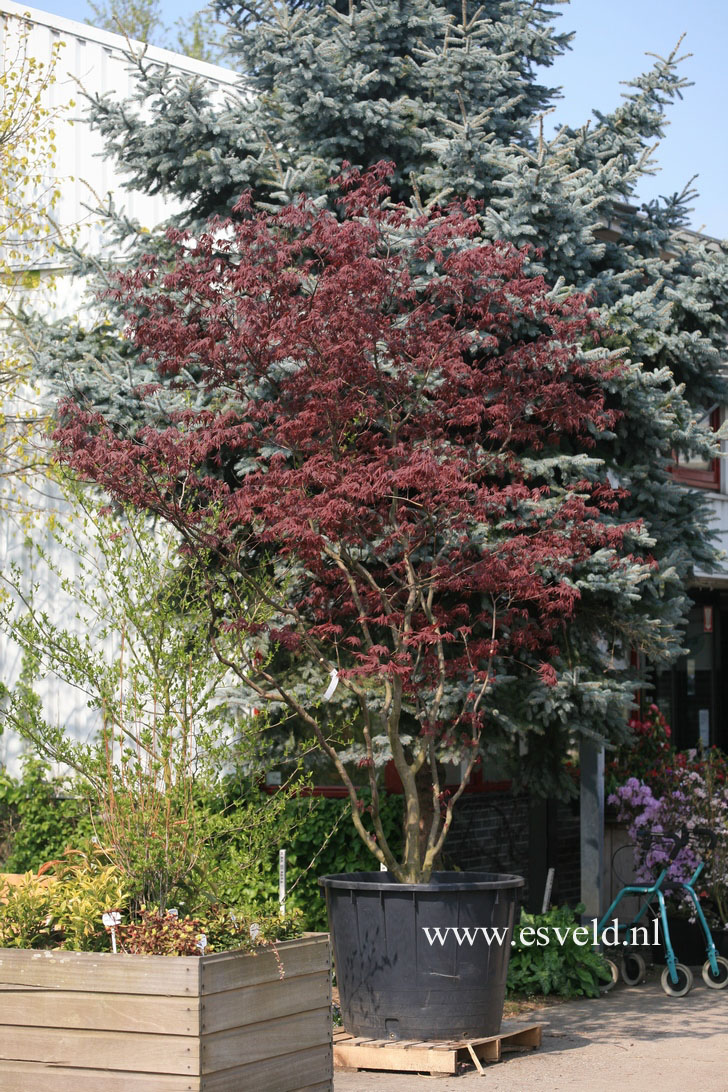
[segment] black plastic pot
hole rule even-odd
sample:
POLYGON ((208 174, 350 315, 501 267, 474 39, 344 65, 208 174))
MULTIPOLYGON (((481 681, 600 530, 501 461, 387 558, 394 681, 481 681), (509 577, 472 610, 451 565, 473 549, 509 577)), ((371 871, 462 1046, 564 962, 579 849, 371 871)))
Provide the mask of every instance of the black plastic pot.
POLYGON ((496 1035, 500 1029, 518 890, 525 881, 519 876, 473 872, 435 873, 428 884, 400 884, 387 872, 357 872, 319 878, 325 892, 344 1027, 351 1035, 399 1039, 445 1039, 496 1035))

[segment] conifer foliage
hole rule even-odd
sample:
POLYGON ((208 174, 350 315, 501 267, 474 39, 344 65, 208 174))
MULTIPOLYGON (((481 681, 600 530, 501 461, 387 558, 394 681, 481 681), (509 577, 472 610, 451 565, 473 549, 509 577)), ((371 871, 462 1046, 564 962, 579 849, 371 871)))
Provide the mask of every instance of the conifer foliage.
POLYGON ((357 830, 371 850, 402 882, 428 880, 451 824, 452 811, 478 759, 481 742, 504 731, 491 710, 496 675, 524 659, 534 664, 547 687, 556 678, 549 662, 581 598, 579 575, 593 563, 609 571, 615 592, 644 578, 651 566, 635 556, 642 528, 619 518, 623 491, 610 485, 602 462, 588 457, 600 437, 611 436, 618 413, 608 405, 608 387, 621 383, 624 365, 600 343, 601 326, 582 295, 557 293, 524 268, 526 255, 509 244, 485 244, 473 203, 422 213, 385 203, 384 164, 365 174, 346 172, 333 211, 302 198, 274 214, 254 212, 249 195, 237 205, 233 221, 214 221, 197 237, 172 231, 173 261, 151 257, 117 278, 109 292, 128 315, 126 333, 159 380, 136 392, 143 402, 168 387, 193 399, 163 427, 142 426, 132 435, 79 403, 66 403, 57 438, 63 459, 118 499, 162 516, 182 533, 185 551, 209 568, 210 640, 223 631, 240 637, 230 662, 248 688, 264 699, 288 706, 315 734, 349 790, 357 830), (322 729, 318 713, 288 690, 289 669, 274 653, 279 646, 334 673, 357 707, 356 732, 373 802, 371 827, 362 821, 360 795, 342 750, 322 729), (391 756, 406 791, 404 858, 395 861, 379 819, 377 769, 391 756), (448 796, 437 764, 445 756, 463 764, 462 783, 448 796), (209 395, 205 405, 193 405, 201 388, 209 395))

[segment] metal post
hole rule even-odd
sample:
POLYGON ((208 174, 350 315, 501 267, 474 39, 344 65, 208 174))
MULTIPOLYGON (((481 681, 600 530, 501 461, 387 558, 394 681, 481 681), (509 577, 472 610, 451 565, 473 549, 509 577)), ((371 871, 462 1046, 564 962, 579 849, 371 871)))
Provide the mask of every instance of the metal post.
POLYGON ((604 748, 591 739, 582 738, 580 745, 580 764, 581 780, 580 799, 581 901, 585 907, 583 918, 585 923, 601 916, 604 843, 604 748))
POLYGON ((546 884, 544 890, 541 911, 542 914, 546 914, 550 905, 551 898, 555 873, 555 868, 551 866, 548 870, 546 884))

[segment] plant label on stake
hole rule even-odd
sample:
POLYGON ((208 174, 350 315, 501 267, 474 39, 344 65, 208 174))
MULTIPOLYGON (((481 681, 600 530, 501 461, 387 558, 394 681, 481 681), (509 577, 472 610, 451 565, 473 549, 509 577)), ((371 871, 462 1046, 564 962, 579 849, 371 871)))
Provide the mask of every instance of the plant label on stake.
POLYGON ((286 850, 279 850, 279 908, 281 917, 285 917, 286 909, 286 850))
POLYGON ((121 914, 117 911, 106 912, 102 916, 102 922, 105 927, 111 933, 112 952, 117 955, 116 928, 121 923, 121 914))

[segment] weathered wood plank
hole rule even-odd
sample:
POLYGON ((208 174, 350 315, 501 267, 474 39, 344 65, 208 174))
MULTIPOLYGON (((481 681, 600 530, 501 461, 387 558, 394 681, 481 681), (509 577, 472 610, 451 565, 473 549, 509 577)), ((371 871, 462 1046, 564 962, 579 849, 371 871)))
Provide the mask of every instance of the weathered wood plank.
POLYGON ((537 1049, 541 1047, 542 1043, 543 1025, 539 1024, 526 1027, 520 1030, 509 1031, 504 1034, 503 1039, 503 1049, 507 1050, 528 1048, 531 1049, 537 1049))
POLYGON ((330 1092, 333 1086, 332 1054, 330 1046, 321 1046, 291 1054, 277 1056, 254 1063, 202 1076, 201 1092, 274 1092, 314 1092, 330 1092))
POLYGON ((186 996, 197 995, 199 989, 200 957, 135 956, 83 952, 0 949, 0 991, 12 990, 18 986, 53 990, 112 993, 186 996))
POLYGON ((210 1034, 203 1034, 201 1041, 201 1071, 203 1075, 303 1050, 311 1046, 329 1046, 331 1034, 331 1010, 327 1008, 297 1014, 292 1016, 210 1034))
POLYGON ((19 987, 0 992, 0 1024, 54 1028, 80 1028, 126 1032, 142 1032, 182 1036, 199 1034, 199 998, 191 997, 171 997, 89 992, 72 992, 19 987))
POLYGON ((201 1082, 198 1076, 173 1076, 161 1074, 142 1074, 127 1070, 115 1072, 101 1069, 83 1069, 52 1065, 46 1066, 35 1063, 0 1061, 0 1087, 3 1092, 200 1092, 201 1082))
POLYGON ((504 1052, 540 1048, 542 1041, 542 1025, 530 1025, 521 1029, 504 1030, 497 1036, 468 1042, 467 1047, 470 1053, 476 1055, 481 1061, 492 1062, 500 1062, 504 1052))
POLYGON ((541 1044, 542 1024, 505 1028, 498 1035, 474 1039, 464 1039, 445 1041, 405 1041, 375 1040, 351 1036, 347 1032, 334 1033, 334 1067, 406 1072, 457 1073, 458 1061, 472 1061, 481 1072, 481 1062, 499 1062, 504 1051, 538 1048, 541 1044))
POLYGON ((221 953, 203 957, 201 969, 201 993, 205 995, 276 980, 281 977, 281 967, 285 978, 291 978, 331 967, 329 934, 321 934, 292 941, 283 942, 277 945, 278 959, 271 949, 262 949, 248 960, 243 961, 234 953, 221 953))
POLYGON ((329 1008, 331 1001, 331 977, 328 969, 310 974, 293 977, 286 976, 284 980, 277 978, 273 981, 208 995, 201 997, 201 1026, 203 1034, 214 1032, 321 1008, 329 1008))
POLYGON ((348 1044, 345 1040, 339 1040, 334 1047, 334 1063, 336 1067, 390 1070, 401 1072, 417 1072, 426 1071, 447 1074, 456 1074, 458 1070, 458 1049, 429 1049, 425 1043, 417 1049, 397 1051, 384 1044, 380 1046, 348 1044))
POLYGON ((0 1060, 34 1062, 79 1068, 99 1068, 124 1071, 131 1065, 140 1073, 199 1075, 200 1050, 198 1037, 98 1031, 90 1030, 0 1026, 0 1060))

